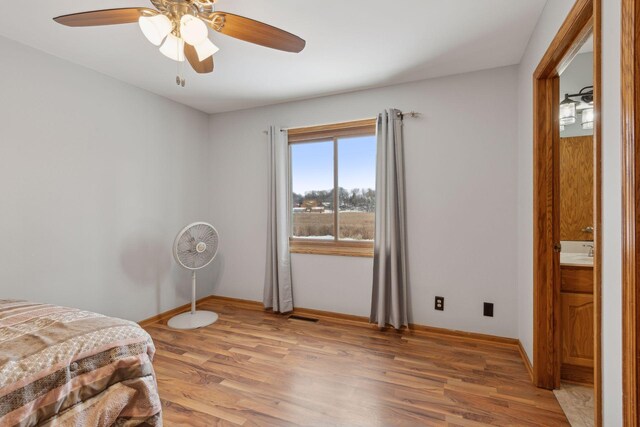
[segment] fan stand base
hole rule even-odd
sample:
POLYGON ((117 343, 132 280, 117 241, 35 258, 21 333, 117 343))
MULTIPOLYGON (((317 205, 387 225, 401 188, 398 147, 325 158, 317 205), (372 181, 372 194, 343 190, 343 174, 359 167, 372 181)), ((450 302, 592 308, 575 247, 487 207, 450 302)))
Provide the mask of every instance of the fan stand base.
POLYGON ((210 311, 195 311, 194 313, 188 312, 177 315, 171 318, 168 323, 168 326, 173 329, 178 329, 182 330, 195 329, 207 326, 217 321, 218 319, 218 314, 210 311))

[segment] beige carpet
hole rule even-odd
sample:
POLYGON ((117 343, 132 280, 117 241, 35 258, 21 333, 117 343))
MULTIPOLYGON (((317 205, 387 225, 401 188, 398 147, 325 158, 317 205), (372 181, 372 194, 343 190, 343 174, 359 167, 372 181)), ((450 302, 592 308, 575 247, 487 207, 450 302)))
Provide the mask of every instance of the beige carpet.
POLYGON ((594 401, 593 388, 584 386, 562 383, 560 389, 553 391, 556 397, 572 427, 590 427, 594 426, 594 401))

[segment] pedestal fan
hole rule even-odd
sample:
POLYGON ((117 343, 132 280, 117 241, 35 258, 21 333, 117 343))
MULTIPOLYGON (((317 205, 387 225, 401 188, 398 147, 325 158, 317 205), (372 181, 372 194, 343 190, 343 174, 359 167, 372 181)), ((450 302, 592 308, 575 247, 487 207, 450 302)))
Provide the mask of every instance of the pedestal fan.
POLYGON ((218 317, 216 313, 209 311, 196 311, 196 271, 207 266, 215 257, 217 253, 219 239, 217 230, 210 224, 203 222, 197 222, 184 227, 178 234, 174 242, 173 251, 174 257, 177 263, 184 268, 192 271, 192 292, 191 311, 174 316, 168 321, 168 326, 175 329, 195 329, 209 325, 217 321, 218 317))

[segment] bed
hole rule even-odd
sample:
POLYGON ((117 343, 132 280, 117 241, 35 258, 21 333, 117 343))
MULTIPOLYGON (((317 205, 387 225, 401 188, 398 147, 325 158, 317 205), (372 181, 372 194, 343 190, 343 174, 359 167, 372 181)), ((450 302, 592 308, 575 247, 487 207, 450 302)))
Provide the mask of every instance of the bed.
POLYGON ((152 364, 155 349, 150 336, 135 323, 76 309, 14 300, 0 300, 0 426, 127 426, 162 426, 161 406, 152 364))

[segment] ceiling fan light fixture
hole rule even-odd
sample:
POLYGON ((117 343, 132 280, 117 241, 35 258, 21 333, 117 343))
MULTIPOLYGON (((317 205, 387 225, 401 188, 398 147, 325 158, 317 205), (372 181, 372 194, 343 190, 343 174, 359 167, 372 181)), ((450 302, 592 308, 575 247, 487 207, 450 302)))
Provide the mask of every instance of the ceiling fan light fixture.
POLYGON ((206 37, 202 42, 194 46, 199 60, 201 62, 205 60, 213 55, 220 49, 206 37))
POLYGON ((154 16, 141 16, 138 22, 141 30, 147 39, 153 44, 157 46, 160 46, 165 37, 171 32, 173 26, 168 17, 162 14, 159 14, 154 16))
POLYGON ((208 35, 208 29, 205 23, 200 19, 191 15, 183 15, 180 21, 180 34, 185 42, 195 46, 207 39, 208 35))
POLYGON ((175 36, 174 34, 169 34, 160 48, 160 52, 167 57, 175 61, 181 62, 185 61, 184 48, 184 40, 175 36))

